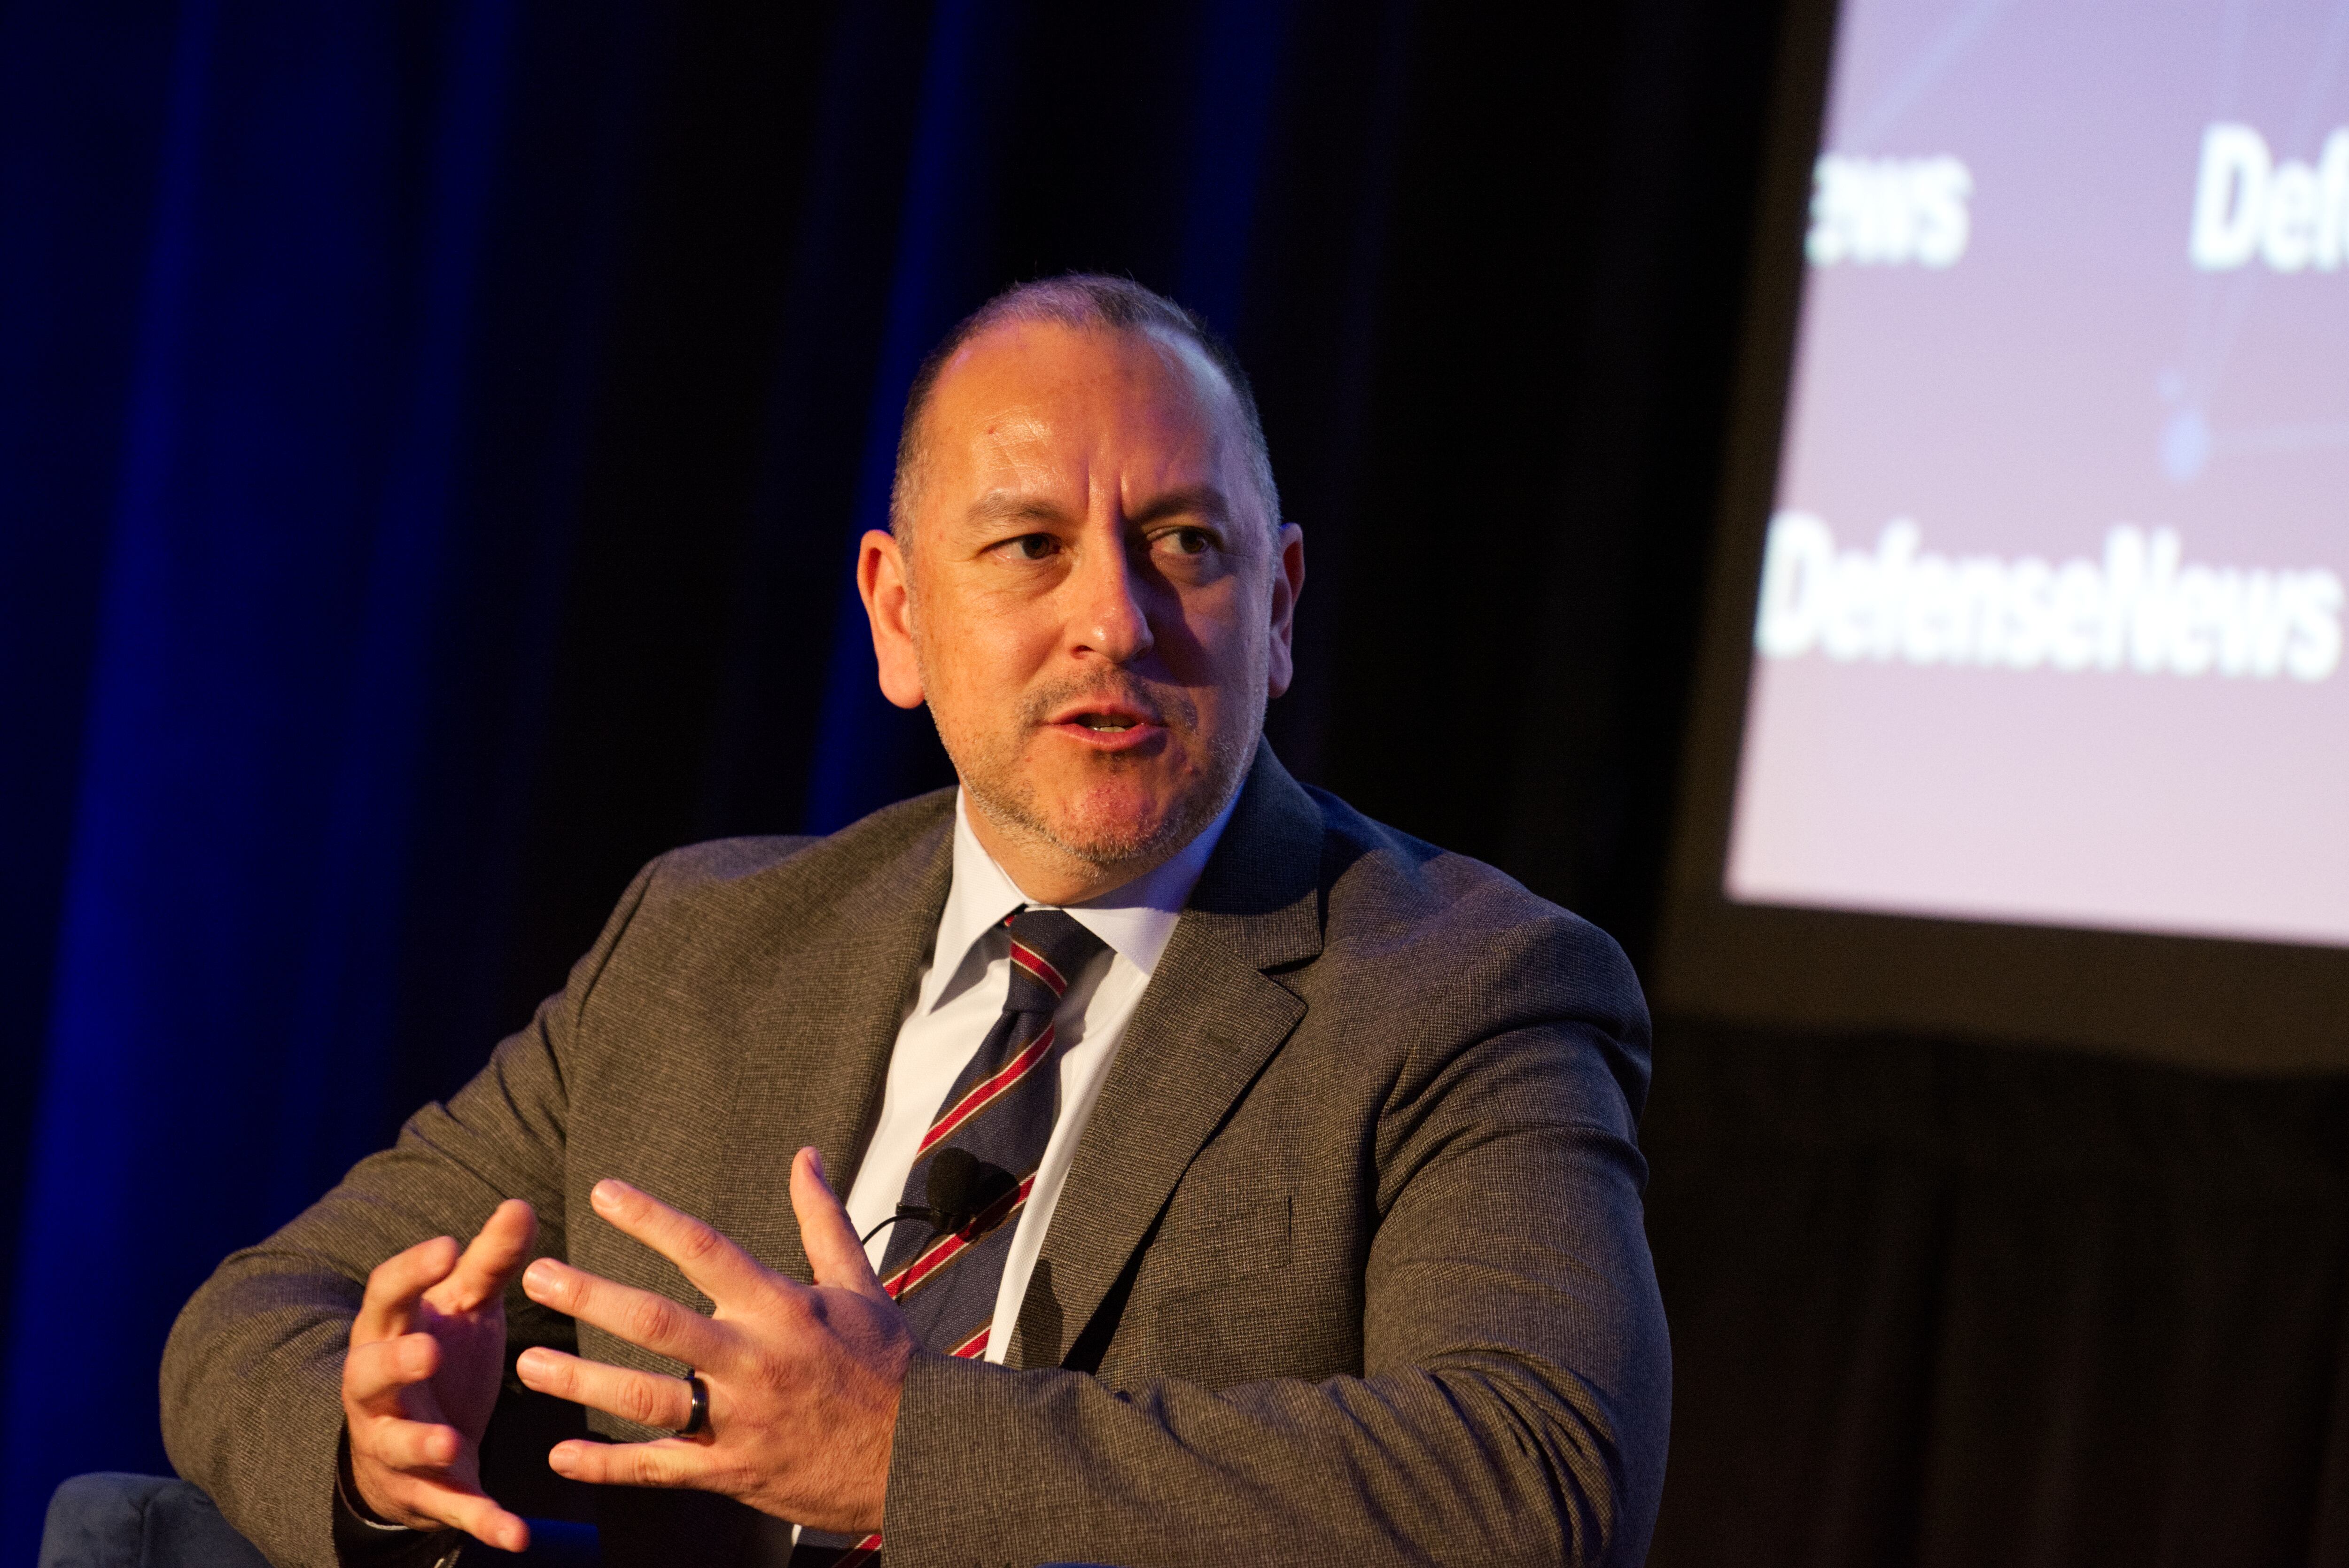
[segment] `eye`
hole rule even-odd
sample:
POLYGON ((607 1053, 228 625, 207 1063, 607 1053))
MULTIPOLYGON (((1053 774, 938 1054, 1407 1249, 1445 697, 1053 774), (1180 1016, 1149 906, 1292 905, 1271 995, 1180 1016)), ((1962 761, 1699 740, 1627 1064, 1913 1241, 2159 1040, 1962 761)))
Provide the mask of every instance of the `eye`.
POLYGON ((1016 559, 1031 562, 1044 560, 1058 552, 1059 540, 1053 534, 1039 532, 1021 536, 1007 541, 995 547, 999 552, 1007 552, 1016 559))
POLYGON ((1206 531, 1200 528, 1174 528, 1156 536, 1154 542, 1180 555, 1195 556, 1206 553, 1214 542, 1206 531))

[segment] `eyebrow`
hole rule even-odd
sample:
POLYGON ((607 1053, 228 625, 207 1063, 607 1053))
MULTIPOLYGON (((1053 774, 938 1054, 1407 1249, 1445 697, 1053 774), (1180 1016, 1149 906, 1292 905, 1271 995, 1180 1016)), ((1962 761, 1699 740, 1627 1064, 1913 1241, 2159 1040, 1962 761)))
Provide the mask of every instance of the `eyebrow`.
POLYGON ((1177 487, 1155 496, 1130 516, 1129 521, 1144 524, 1185 513, 1195 513, 1218 523, 1228 521, 1231 509, 1227 499, 1218 487, 1207 482, 1195 485, 1177 487))
MULTIPOLYGON (((1206 483, 1175 487, 1154 497, 1127 517, 1130 523, 1145 525, 1173 516, 1194 512, 1216 522, 1228 521, 1231 509, 1227 499, 1218 486, 1206 483)), ((1008 521, 1064 522, 1068 516, 1063 509, 1048 500, 997 490, 980 497, 966 511, 966 521, 979 524, 999 524, 1008 521)))
POLYGON ((1003 490, 994 490, 983 495, 968 508, 965 517, 969 522, 986 524, 1015 521, 1059 521, 1065 519, 1065 511, 1049 500, 1003 490))

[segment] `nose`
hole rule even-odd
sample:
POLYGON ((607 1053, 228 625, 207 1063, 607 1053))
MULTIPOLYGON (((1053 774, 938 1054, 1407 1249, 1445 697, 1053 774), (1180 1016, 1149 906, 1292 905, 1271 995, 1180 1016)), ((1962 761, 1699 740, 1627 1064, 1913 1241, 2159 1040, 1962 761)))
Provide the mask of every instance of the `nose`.
POLYGON ((1145 655, 1155 643, 1146 610, 1137 592, 1139 586, 1125 551, 1119 548, 1085 550, 1070 585, 1075 596, 1069 629, 1074 653, 1091 653, 1121 666, 1145 655))

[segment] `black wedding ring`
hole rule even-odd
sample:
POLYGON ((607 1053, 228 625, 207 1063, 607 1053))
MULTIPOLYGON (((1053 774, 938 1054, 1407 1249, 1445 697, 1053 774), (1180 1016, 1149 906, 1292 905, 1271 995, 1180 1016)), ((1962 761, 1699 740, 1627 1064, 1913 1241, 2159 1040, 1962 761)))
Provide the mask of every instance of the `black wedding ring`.
POLYGON ((689 1371, 685 1377, 690 1392, 690 1409, 688 1421, 674 1434, 680 1438, 693 1438, 709 1429, 709 1399, 707 1384, 697 1371, 689 1371))

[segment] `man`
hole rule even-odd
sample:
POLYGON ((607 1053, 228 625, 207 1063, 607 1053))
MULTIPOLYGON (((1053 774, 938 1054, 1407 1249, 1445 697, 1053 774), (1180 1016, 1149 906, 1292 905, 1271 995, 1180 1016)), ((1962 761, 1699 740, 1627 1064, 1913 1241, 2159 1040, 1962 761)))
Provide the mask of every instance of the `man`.
POLYGON ((1396 834, 1290 779, 1259 738, 1266 701, 1287 687, 1304 546, 1279 507, 1251 395, 1236 362, 1180 308, 1126 281, 1075 276, 1011 290, 963 324, 926 366, 909 399, 890 531, 866 536, 857 571, 886 696, 931 709, 962 788, 890 808, 826 840, 739 840, 673 852, 642 872, 568 984, 474 1080, 265 1244, 231 1258, 181 1315, 164 1363, 165 1431, 175 1463, 281 1564, 433 1558, 467 1535, 515 1550, 527 1527, 480 1488, 479 1457, 510 1350, 523 1385, 585 1406, 599 1439, 556 1444, 552 1469, 596 1488, 608 1563, 1637 1563, 1662 1479, 1669 1352, 1640 1222, 1635 1127, 1647 1074, 1643 1003, 1611 942, 1489 869, 1396 834))

